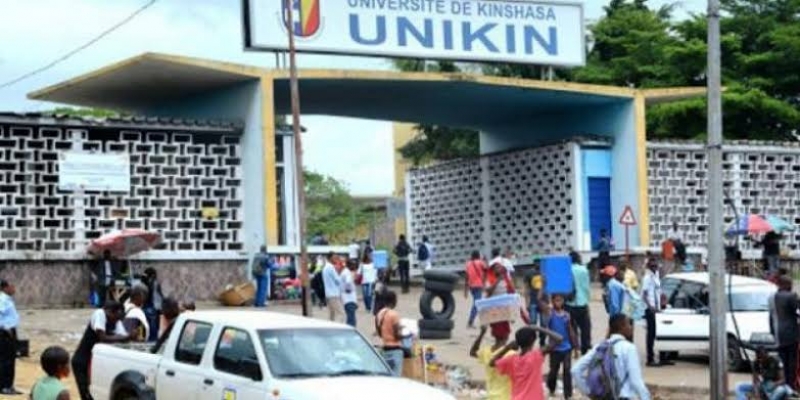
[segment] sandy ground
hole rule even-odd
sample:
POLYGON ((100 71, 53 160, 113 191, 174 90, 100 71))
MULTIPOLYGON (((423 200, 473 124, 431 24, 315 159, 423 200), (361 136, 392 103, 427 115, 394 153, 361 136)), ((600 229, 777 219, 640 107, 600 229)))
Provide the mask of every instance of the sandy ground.
MULTIPOLYGON (((92 310, 21 310, 21 320, 20 337, 31 340, 31 357, 17 361, 17 389, 27 393, 37 378, 43 375, 37 361, 42 350, 51 345, 60 345, 71 351, 75 349, 92 310)), ((707 358, 696 357, 681 360, 674 366, 655 368, 645 368, 645 378, 648 384, 657 387, 684 388, 680 393, 658 390, 660 399, 707 398, 709 371, 707 358)), ((466 322, 469 303, 460 292, 456 292, 457 310, 455 318, 455 327, 452 340, 429 342, 435 346, 439 359, 448 364, 466 366, 474 379, 481 382, 484 378, 484 370, 468 356, 468 349, 478 334, 477 330, 467 329, 466 322)), ((599 299, 599 290, 596 289, 591 311, 593 319, 593 339, 598 340, 604 336, 607 318, 599 299)), ((420 288, 414 288, 410 294, 400 296, 399 312, 406 318, 419 318, 418 303, 420 288)), ((373 336, 372 319, 361 303, 358 315, 358 327, 366 336, 377 343, 377 338, 373 336)), ((299 304, 275 304, 269 306, 270 311, 301 313, 299 304)), ((635 341, 640 350, 641 357, 644 358, 645 328, 637 325, 635 341)), ((750 380, 747 374, 730 374, 730 388, 738 382, 750 380)), ((327 318, 326 310, 315 309, 313 317, 327 318)), ((200 304, 200 309, 219 308, 214 304, 200 304)), ((75 398, 74 380, 68 382, 75 398)), ((7 397, 0 396, 0 399, 27 398, 27 396, 7 397)))

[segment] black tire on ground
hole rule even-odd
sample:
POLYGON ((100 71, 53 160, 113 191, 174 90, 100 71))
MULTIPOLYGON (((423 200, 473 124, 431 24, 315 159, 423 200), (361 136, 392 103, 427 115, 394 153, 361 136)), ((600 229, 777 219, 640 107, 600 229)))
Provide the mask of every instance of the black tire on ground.
POLYGON ((452 293, 448 292, 433 292, 425 290, 422 294, 419 301, 420 311, 424 319, 433 320, 449 320, 455 314, 455 300, 452 293), (441 311, 437 312, 433 310, 433 303, 436 298, 440 298, 443 303, 443 307, 441 311))
POLYGON ((728 363, 728 367, 729 371, 734 372, 740 372, 745 370, 746 364, 742 355, 743 350, 740 345, 737 339, 733 337, 729 336, 727 342, 728 353, 727 355, 728 363))
POLYGON ((429 340, 442 340, 451 339, 452 335, 452 331, 430 330, 420 330, 419 335, 420 339, 429 340))
POLYGON ((432 270, 428 270, 423 272, 423 278, 427 281, 435 281, 455 284, 459 279, 458 274, 452 272, 432 270))
POLYGON ((452 319, 442 320, 436 320, 420 319, 418 322, 418 326, 420 330, 431 331, 451 331, 454 327, 454 322, 452 319))
POLYGON ((455 284, 447 282, 439 281, 426 280, 424 283, 424 289, 429 291, 436 292, 443 292, 448 293, 452 292, 455 288, 455 284))

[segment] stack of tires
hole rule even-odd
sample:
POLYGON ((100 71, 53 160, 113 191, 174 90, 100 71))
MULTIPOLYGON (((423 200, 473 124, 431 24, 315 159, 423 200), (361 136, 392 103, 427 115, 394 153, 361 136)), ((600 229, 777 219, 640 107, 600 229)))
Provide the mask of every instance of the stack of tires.
POLYGON ((453 292, 459 278, 457 274, 444 271, 429 270, 424 272, 424 291, 420 299, 420 312, 424 318, 418 320, 419 338, 429 340, 442 340, 451 338, 454 325, 452 318, 455 312, 455 300, 453 292))

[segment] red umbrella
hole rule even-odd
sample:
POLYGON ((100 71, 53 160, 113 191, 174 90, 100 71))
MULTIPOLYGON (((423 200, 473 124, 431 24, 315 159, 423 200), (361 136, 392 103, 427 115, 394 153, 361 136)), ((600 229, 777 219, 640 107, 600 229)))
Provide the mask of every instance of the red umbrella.
POLYGON ((99 238, 92 241, 88 248, 88 253, 98 256, 103 254, 106 251, 110 251, 113 257, 124 258, 150 249, 158 245, 161 240, 160 234, 138 229, 127 229, 120 231, 114 232, 104 235, 99 238))

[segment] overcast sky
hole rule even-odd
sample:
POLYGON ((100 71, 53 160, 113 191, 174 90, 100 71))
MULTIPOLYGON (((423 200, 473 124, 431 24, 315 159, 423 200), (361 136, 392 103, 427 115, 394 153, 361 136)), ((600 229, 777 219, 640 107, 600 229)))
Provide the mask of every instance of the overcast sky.
MULTIPOLYGON (((26 100, 25 95, 29 92, 144 52, 161 52, 272 67, 275 58, 268 54, 242 52, 240 13, 241 0, 159 0, 156 4, 128 24, 72 58, 43 73, 0 91, 0 111, 41 111, 53 108, 53 104, 26 100)), ((144 4, 147 0, 0 0, 0 82, 5 82, 49 63, 59 56, 86 42, 144 4)), ((309 130, 305 142, 306 164, 313 170, 333 176, 346 182, 355 195, 388 195, 393 191, 391 123, 383 122, 314 116, 304 118, 303 123, 309 130)), ((301 56, 298 66, 307 68, 390 69, 390 64, 383 59, 328 56, 301 56)), ((683 0, 678 16, 703 11, 706 0, 683 0)), ((605 0, 586 0, 586 18, 595 19, 601 15, 605 0)), ((676 1, 650 0, 654 7, 676 1)))

